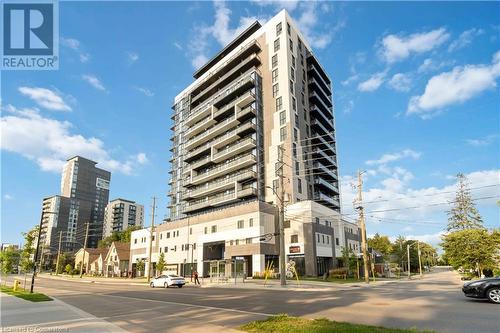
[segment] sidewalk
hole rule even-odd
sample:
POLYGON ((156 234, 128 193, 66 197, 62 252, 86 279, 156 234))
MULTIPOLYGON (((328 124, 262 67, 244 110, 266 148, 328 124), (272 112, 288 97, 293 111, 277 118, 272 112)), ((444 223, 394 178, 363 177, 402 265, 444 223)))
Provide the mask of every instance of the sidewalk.
POLYGON ((54 298, 54 301, 38 302, 33 302, 24 300, 17 297, 0 293, 1 310, 0 331, 13 332, 36 332, 40 331, 63 332, 80 332, 101 333, 112 332, 125 333, 128 332, 115 325, 105 321, 54 298))

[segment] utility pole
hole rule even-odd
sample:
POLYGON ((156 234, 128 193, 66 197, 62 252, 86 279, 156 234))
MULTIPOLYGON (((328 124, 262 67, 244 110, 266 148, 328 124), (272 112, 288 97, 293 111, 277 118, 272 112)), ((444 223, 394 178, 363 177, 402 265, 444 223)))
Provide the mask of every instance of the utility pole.
POLYGON ((361 244, 363 256, 364 268, 364 278, 366 283, 369 283, 368 259, 367 247, 366 234, 366 228, 365 223, 364 210, 362 202, 362 187, 363 183, 362 176, 363 172, 358 171, 358 193, 357 204, 355 208, 359 210, 359 223, 361 231, 361 236, 362 244, 361 244))
POLYGON ((80 268, 80 278, 82 278, 83 274, 83 268, 85 261, 85 256, 86 248, 88 237, 89 226, 89 222, 87 222, 86 229, 85 238, 83 246, 83 253, 82 260, 80 268))
POLYGON ((421 255, 421 253, 418 239, 417 242, 418 257, 419 263, 419 271, 420 277, 421 279, 423 275, 422 272, 421 255))
POLYGON ((31 280, 30 293, 33 293, 35 280, 36 270, 37 272, 38 257, 40 244, 40 240, 42 232, 42 226, 43 222, 44 214, 56 214, 58 213, 43 211, 43 208, 42 210, 38 230, 37 242, 34 257, 34 265, 33 272, 31 280))
POLYGON ((153 241, 154 229, 155 209, 156 201, 156 197, 153 197, 152 210, 152 218, 151 222, 150 239, 149 249, 148 260, 147 280, 148 284, 149 283, 151 279, 151 275, 152 263, 151 264, 152 256, 152 249, 153 241))
POLYGON ((284 223, 284 195, 285 197, 284 188, 284 160, 283 162, 284 149, 281 144, 278 148, 278 161, 279 167, 276 171, 279 178, 280 193, 278 202, 279 206, 279 239, 280 249, 279 253, 280 277, 280 285, 285 287, 286 283, 286 269, 285 246, 284 223))
POLYGON ((56 273, 54 274, 58 275, 59 264, 60 258, 61 247, 62 237, 62 231, 60 231, 59 234, 59 239, 58 250, 56 266, 56 273))
POLYGON ((410 268, 411 270, 410 261, 410 244, 407 244, 407 257, 408 265, 407 263, 408 271, 408 279, 411 279, 411 275, 410 268))

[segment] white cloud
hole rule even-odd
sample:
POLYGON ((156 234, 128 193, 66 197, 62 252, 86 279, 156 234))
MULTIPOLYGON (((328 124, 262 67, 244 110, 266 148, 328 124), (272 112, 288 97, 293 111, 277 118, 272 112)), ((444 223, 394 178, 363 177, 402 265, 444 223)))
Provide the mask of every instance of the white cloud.
POLYGON ((28 97, 34 101, 40 106, 47 109, 51 110, 60 111, 72 111, 71 107, 65 102, 58 92, 49 89, 37 87, 19 87, 18 89, 20 93, 28 97))
POLYGON ((146 88, 140 87, 135 87, 135 89, 143 94, 148 97, 152 97, 156 94, 150 90, 146 88))
POLYGON ((359 91, 366 92, 371 92, 376 90, 381 86, 385 79, 387 73, 385 71, 383 72, 375 73, 367 80, 359 83, 357 87, 359 91))
POLYGON ((12 195, 8 194, 4 194, 3 198, 6 200, 12 200, 14 199, 12 195))
POLYGON ((88 83, 95 88, 102 91, 106 92, 107 90, 102 83, 99 78, 92 74, 84 74, 83 76, 82 74, 82 79, 88 83))
POLYGON ((435 61, 430 58, 426 58, 420 66, 418 67, 417 72, 419 73, 423 73, 433 71, 440 69, 444 67, 451 66, 455 64, 455 60, 449 60, 438 62, 435 61))
POLYGON ((72 38, 67 38, 61 37, 60 39, 61 45, 62 45, 71 49, 79 54, 79 58, 80 62, 84 63, 88 62, 90 58, 90 54, 82 51, 82 45, 80 41, 76 39, 72 38))
POLYGON ((267 6, 273 6, 278 10, 285 9, 290 12, 291 12, 296 9, 300 1, 296 0, 251 0, 251 2, 262 7, 267 6))
POLYGON ((473 39, 483 34, 485 30, 474 28, 472 28, 461 33, 459 37, 450 44, 447 51, 452 52, 458 50, 467 46, 472 43, 473 39))
POLYGON ((382 155, 379 159, 375 160, 370 160, 366 161, 367 166, 368 165, 378 165, 385 164, 396 161, 406 158, 419 159, 421 155, 422 154, 411 149, 406 149, 399 152, 387 154, 382 155))
POLYGON ((347 86, 356 81, 359 79, 359 75, 357 74, 353 74, 345 80, 343 81, 341 81, 341 83, 343 86, 347 86))
POLYGON ((496 87, 496 80, 500 75, 500 50, 493 57, 492 65, 476 65, 456 66, 452 71, 439 74, 433 77, 428 81, 423 95, 419 96, 413 96, 410 100, 408 105, 407 114, 416 114, 425 119, 431 117, 442 108, 456 104, 462 103, 478 95, 482 92, 488 89, 492 89, 496 87))
POLYGON ((497 134, 492 134, 482 138, 472 139, 468 139, 467 138, 466 143, 472 146, 486 146, 496 141, 496 139, 500 136, 497 134))
POLYGON ((412 81, 411 80, 410 76, 407 74, 401 73, 397 73, 390 79, 388 83, 391 88, 397 91, 404 92, 408 92, 410 89, 412 81))
POLYGON ((379 51, 383 58, 389 63, 393 63, 407 58, 413 53, 422 53, 427 52, 437 47, 443 43, 449 38, 449 34, 447 33, 445 28, 440 28, 428 32, 412 34, 408 36, 400 36, 392 34, 386 36, 382 39, 379 51))
POLYGON ((139 58, 139 55, 135 52, 127 52, 127 55, 129 63, 132 64, 136 62, 139 58))
POLYGON ((343 111, 345 113, 343 114, 347 114, 351 113, 354 107, 354 102, 353 100, 349 100, 346 104, 343 111))
POLYGON ((174 42, 173 45, 179 50, 183 50, 183 46, 177 42, 174 42))
POLYGON ((85 137, 79 134, 72 133, 73 126, 70 122, 57 120, 44 117, 35 109, 17 109, 11 105, 7 105, 4 109, 8 114, 1 117, 1 149, 18 154, 36 162, 43 171, 60 172, 67 158, 76 155, 80 155, 98 162, 100 167, 113 171, 117 171, 126 174, 131 174, 137 165, 145 163, 147 159, 143 153, 127 158, 124 162, 113 159, 105 149, 104 144, 100 139, 93 137, 85 137))

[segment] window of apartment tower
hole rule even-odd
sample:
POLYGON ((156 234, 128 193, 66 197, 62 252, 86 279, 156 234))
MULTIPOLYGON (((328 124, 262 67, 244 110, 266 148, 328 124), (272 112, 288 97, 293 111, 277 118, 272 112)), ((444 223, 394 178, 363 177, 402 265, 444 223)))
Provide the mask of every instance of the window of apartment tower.
POLYGON ((297 147, 296 143, 293 143, 292 150, 294 159, 295 158, 297 157, 297 147))
POLYGON ((281 96, 277 98, 276 99, 276 110, 280 110, 282 107, 282 98, 281 96))
POLYGON ((299 123, 299 117, 297 113, 295 113, 295 124, 298 125, 299 123))
POLYGON ((322 243, 325 243, 325 235, 322 235, 322 243))
POLYGON ((167 253, 168 251, 168 247, 166 247, 168 246, 164 247, 164 251, 163 252, 167 253))
POLYGON ((295 56, 292 55, 292 65, 295 69, 296 65, 296 60, 295 56))
POLYGON ((298 49, 301 50, 302 50, 302 42, 300 38, 298 38, 298 49))
POLYGON ((320 241, 320 234, 317 234, 317 243, 321 242, 320 241))
POLYGON ((290 41, 290 51, 293 52, 293 42, 290 38, 289 43, 290 41))
POLYGON ((277 83, 273 85, 273 97, 276 97, 278 95, 279 91, 279 87, 278 83, 277 83))
POLYGON ((339 238, 335 238, 335 242, 338 247, 339 244, 339 238))
POLYGON ((297 182, 298 186, 298 192, 301 193, 302 193, 302 184, 301 179, 298 179, 298 184, 297 182))
POLYGON ((192 232, 192 228, 191 227, 189 233, 191 236, 192 232))
POLYGON ((137 244, 137 239, 134 239, 134 244, 137 244))
POLYGON ((297 141, 298 141, 298 132, 297 128, 294 128, 294 140, 297 141))
POLYGON ((253 227, 253 218, 250 218, 249 221, 249 227, 253 227))
POLYGON ((293 80, 295 80, 295 71, 293 67, 292 67, 290 71, 292 81, 293 80))
POLYGON ((276 35, 279 36, 281 34, 282 30, 282 24, 281 22, 277 24, 276 27, 276 35))
POLYGON ((293 111, 297 111, 297 107, 296 98, 294 97, 292 97, 292 107, 293 111))
POLYGON ((318 224, 320 223, 320 220, 317 216, 315 219, 315 223, 318 224))
POLYGON ((279 38, 275 40, 274 43, 274 52, 277 52, 280 48, 280 40, 279 38))
POLYGON ((236 240, 235 241, 235 245, 239 245, 239 239, 238 239, 236 240))
POLYGON ((272 56, 272 68, 273 68, 277 67, 278 63, 278 60, 277 55, 273 55, 275 56, 272 56))
POLYGON ((298 235, 291 235, 291 243, 298 243, 298 235))
MULTIPOLYGON (((302 105, 305 105, 305 97, 304 93, 301 93, 301 99, 302 105)), ((305 117, 304 117, 305 119, 307 118, 305 117)))
POLYGON ((294 83, 291 79, 290 81, 290 91, 293 95, 294 91, 294 83))
POLYGON ((208 234, 208 227, 204 227, 204 234, 208 234))
POLYGON ((297 160, 295 163, 295 167, 296 175, 299 175, 300 173, 300 164, 297 160))
POLYGON ((167 232, 166 237, 166 238, 170 238, 170 232, 167 232))
POLYGON ((246 238, 246 244, 251 244, 252 242, 252 238, 246 238))
POLYGON ((216 233, 217 231, 217 225, 213 225, 211 228, 211 233, 216 233))
POLYGON ((284 111, 280 112, 279 115, 280 125, 284 125, 286 122, 286 112, 284 111))
POLYGON ((275 83, 277 81, 278 77, 278 69, 274 69, 272 72, 272 83, 275 83))
POLYGON ((287 32, 290 36, 291 30, 291 28, 289 23, 287 23, 287 32))
POLYGON ((280 141, 285 141, 286 139, 287 134, 286 130, 286 126, 281 128, 280 129, 280 141))
POLYGON ((244 228, 244 220, 238 220, 237 223, 237 228, 240 229, 244 228))

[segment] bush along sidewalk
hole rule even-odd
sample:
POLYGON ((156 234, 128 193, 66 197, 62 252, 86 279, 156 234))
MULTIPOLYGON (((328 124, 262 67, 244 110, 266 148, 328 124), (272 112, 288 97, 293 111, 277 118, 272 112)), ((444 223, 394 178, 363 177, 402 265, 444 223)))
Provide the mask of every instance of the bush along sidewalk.
POLYGON ((12 287, 2 286, 0 291, 9 295, 15 296, 22 299, 34 302, 52 301, 53 299, 46 295, 41 293, 29 293, 29 291, 20 290, 14 291, 12 287))
POLYGON ((325 333, 329 332, 342 333, 432 333, 432 331, 419 331, 415 329, 403 329, 379 327, 375 326, 361 325, 348 323, 331 321, 327 319, 316 319, 312 320, 303 318, 291 317, 285 314, 282 314, 263 320, 251 322, 240 327, 241 330, 248 332, 288 333, 325 333))

